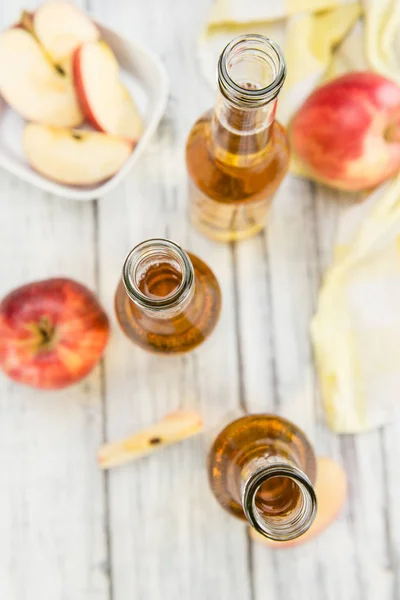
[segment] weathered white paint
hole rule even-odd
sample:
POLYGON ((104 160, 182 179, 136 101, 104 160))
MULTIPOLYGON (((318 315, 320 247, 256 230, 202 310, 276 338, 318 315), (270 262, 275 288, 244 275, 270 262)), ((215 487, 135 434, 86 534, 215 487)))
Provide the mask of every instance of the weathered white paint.
MULTIPOLYGON (((172 82, 167 113, 148 151, 124 183, 98 203, 79 205, 44 195, 1 171, 1 294, 26 281, 61 274, 73 277, 96 289, 109 313, 113 315, 113 297, 124 255, 138 240, 166 234, 203 258, 214 268, 223 290, 223 316, 212 340, 189 357, 164 359, 145 354, 125 340, 112 316, 113 335, 103 365, 81 384, 62 393, 38 393, 0 379, 0 598, 6 600, 228 600, 400 600, 400 467, 400 423, 365 436, 337 438, 324 426, 308 331, 322 274, 329 261, 337 215, 346 199, 322 187, 288 177, 277 196, 266 233, 235 247, 214 244, 200 237, 187 223, 184 142, 193 120, 213 102, 213 93, 202 79, 196 57, 196 38, 210 1, 158 0, 136 3, 125 0, 90 0, 90 10, 111 26, 152 46, 165 62, 172 82), (330 455, 343 463, 350 477, 350 499, 342 516, 326 533, 302 548, 274 552, 249 541, 245 527, 224 513, 210 495, 205 472, 206 435, 124 468, 100 475, 95 464, 96 447, 103 441, 125 436, 180 406, 200 408, 210 428, 229 410, 275 411, 296 421, 307 431, 321 454, 330 455)), ((5 25, 15 19, 22 2, 0 2, 0 20, 5 25)))

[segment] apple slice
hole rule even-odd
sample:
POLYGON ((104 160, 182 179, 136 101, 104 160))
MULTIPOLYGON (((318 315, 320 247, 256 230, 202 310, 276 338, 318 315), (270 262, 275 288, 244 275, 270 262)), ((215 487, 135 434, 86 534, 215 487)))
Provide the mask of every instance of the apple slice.
POLYGON ((76 89, 83 111, 86 117, 96 129, 132 140, 137 141, 143 130, 143 124, 137 108, 128 91, 119 79, 119 66, 115 56, 109 46, 103 42, 91 42, 83 45, 75 52, 73 63, 73 72, 76 89))
POLYGON ((0 34, 0 92, 8 104, 22 116, 27 119, 51 125, 67 126, 75 126, 80 124, 84 118, 78 102, 71 78, 59 72, 55 66, 51 64, 42 51, 38 43, 30 33, 21 28, 12 28, 0 34))
POLYGON ((51 179, 67 185, 92 185, 104 181, 116 173, 126 161, 132 150, 132 145, 129 141, 103 133, 83 130, 73 130, 42 125, 30 122, 25 128, 24 135, 24 147, 27 159, 31 166, 38 172, 51 179))
POLYGON ((93 22, 77 7, 68 2, 58 1, 46 2, 37 8, 32 17, 32 28, 35 36, 54 62, 58 63, 68 57, 71 57, 74 51, 83 43, 98 40, 100 36, 99 31, 93 22))
POLYGON ((112 467, 119 466, 146 456, 167 446, 180 442, 201 432, 203 428, 203 422, 201 417, 196 411, 188 410, 179 410, 166 416, 159 422, 146 429, 120 441, 106 444, 101 447, 98 456, 98 461, 101 468, 106 469, 112 467))
POLYGON ((288 548, 301 545, 312 539, 323 531, 333 522, 340 512, 345 502, 347 495, 347 477, 342 467, 333 460, 327 457, 317 457, 317 478, 315 487, 318 503, 318 510, 317 515, 312 525, 304 534, 297 538, 286 542, 275 541, 269 539, 250 528, 250 535, 252 539, 272 548, 288 548))

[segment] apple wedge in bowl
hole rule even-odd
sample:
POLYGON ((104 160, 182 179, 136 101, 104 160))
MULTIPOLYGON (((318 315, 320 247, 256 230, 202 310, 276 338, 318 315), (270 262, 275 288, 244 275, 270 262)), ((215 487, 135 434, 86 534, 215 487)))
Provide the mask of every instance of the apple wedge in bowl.
POLYGON ((12 28, 0 34, 0 92, 7 103, 19 114, 26 119, 53 125, 69 127, 79 126, 83 121, 84 117, 75 90, 72 78, 61 72, 45 57, 38 43, 30 33, 21 28, 12 28))
POLYGON ((108 179, 117 173, 128 159, 132 151, 132 144, 127 140, 99 132, 76 129, 61 128, 34 123, 29 123, 26 127, 24 133, 24 147, 26 158, 36 171, 46 177, 64 184, 73 186, 86 185, 94 185, 108 179))
POLYGON ((128 139, 135 143, 139 140, 143 132, 142 118, 129 91, 120 79, 118 61, 108 45, 101 41, 82 44, 74 53, 73 62, 73 77, 77 94, 86 119, 98 130, 128 139))
POLYGON ((89 16, 68 1, 58 0, 42 3, 32 14, 24 10, 21 20, 21 25, 34 36, 52 61, 57 64, 61 64, 70 59, 77 48, 83 43, 97 41, 100 37, 100 31, 89 16))
POLYGON ((123 38, 113 31, 90 18, 73 5, 60 1, 39 6, 34 13, 23 13, 21 24, 0 34, 0 93, 7 104, 1 107, 0 130, 0 165, 30 183, 56 195, 82 201, 101 197, 121 181, 139 158, 162 117, 166 103, 168 86, 165 68, 153 53, 141 45, 123 38), (2 54, 8 60, 1 60, 2 54))

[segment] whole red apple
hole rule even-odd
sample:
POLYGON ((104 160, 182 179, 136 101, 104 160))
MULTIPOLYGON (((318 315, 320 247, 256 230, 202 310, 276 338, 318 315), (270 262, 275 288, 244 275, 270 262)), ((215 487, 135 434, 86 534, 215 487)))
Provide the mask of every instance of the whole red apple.
POLYGON ((0 367, 11 379, 34 387, 52 389, 63 388, 80 380, 90 372, 102 355, 109 336, 109 325, 107 316, 92 292, 82 285, 70 279, 56 278, 31 283, 18 288, 6 296, 0 303, 0 367))
POLYGON ((292 147, 306 169, 317 179, 334 187, 346 190, 362 190, 371 188, 398 172, 400 168, 400 86, 378 74, 370 72, 357 72, 345 75, 315 90, 302 105, 293 119, 290 129, 292 147))

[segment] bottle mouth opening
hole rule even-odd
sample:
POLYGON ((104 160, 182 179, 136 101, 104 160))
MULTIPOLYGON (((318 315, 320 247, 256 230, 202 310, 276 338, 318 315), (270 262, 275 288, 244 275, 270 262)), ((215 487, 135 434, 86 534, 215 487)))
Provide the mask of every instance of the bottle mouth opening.
POLYGON ((188 255, 182 248, 170 240, 160 238, 156 238, 140 243, 131 250, 125 259, 122 272, 122 278, 125 289, 130 299, 142 308, 155 309, 171 308, 182 302, 190 293, 194 279, 194 272, 192 264, 188 255))
POLYGON ((243 491, 242 503, 245 516, 254 528, 263 535, 275 541, 286 541, 297 538, 308 530, 315 518, 317 510, 317 501, 314 488, 310 480, 301 470, 294 466, 285 464, 271 466, 257 473, 247 483, 243 491))
POLYGON ((270 39, 264 36, 256 34, 248 34, 234 39, 224 49, 220 57, 218 65, 218 82, 222 93, 230 100, 241 105, 245 104, 250 108, 260 106, 269 102, 277 96, 284 82, 286 75, 286 64, 282 53, 278 45, 270 39))

